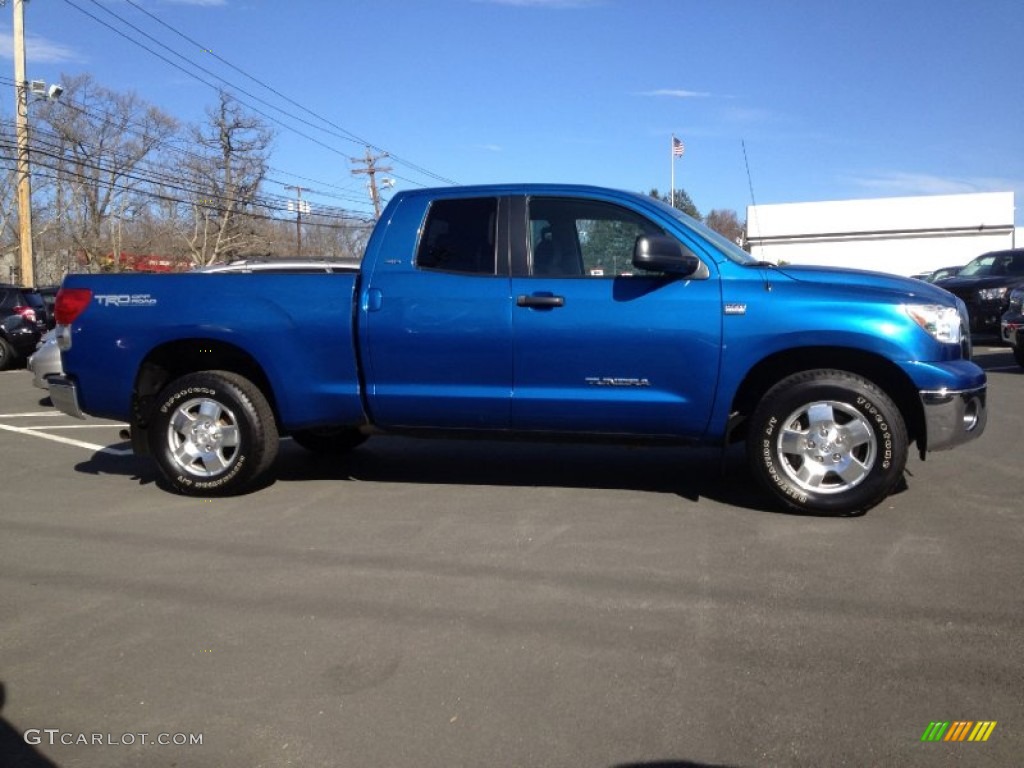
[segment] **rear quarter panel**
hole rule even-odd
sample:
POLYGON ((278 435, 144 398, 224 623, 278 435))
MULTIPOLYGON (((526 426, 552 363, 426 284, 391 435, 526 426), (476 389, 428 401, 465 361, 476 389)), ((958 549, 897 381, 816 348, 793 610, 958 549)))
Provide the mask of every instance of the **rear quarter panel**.
MULTIPOLYGON (((129 418, 133 386, 140 367, 149 354, 162 345, 184 339, 207 340, 232 344, 252 357, 266 375, 283 429, 293 429, 321 424, 361 422, 362 414, 353 330, 353 301, 357 275, 350 273, 322 274, 250 274, 116 275, 70 275, 64 281, 65 288, 87 288, 93 291, 92 301, 71 325, 71 347, 63 353, 65 371, 79 381, 80 404, 87 414, 122 420, 129 418)), ((210 369, 217 369, 217 360, 211 360, 210 369)))

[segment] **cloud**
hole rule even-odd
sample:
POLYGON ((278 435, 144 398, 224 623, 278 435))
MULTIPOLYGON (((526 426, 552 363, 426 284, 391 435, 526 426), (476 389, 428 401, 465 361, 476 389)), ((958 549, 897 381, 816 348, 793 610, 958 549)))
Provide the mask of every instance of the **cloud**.
MULTIPOLYGON (((72 48, 40 36, 29 34, 26 38, 26 59, 33 64, 73 62, 82 61, 84 57, 72 48)), ((13 59, 13 32, 4 29, 0 34, 0 57, 7 59, 13 59)))
POLYGON ((904 195, 958 194, 965 193, 1020 190, 1024 187, 1024 182, 995 177, 968 177, 964 178, 948 177, 922 173, 914 173, 898 171, 884 171, 867 175, 851 177, 851 181, 862 188, 889 193, 904 195))
POLYGON ((712 95, 707 92, 703 92, 680 89, 659 89, 655 90, 642 92, 638 95, 646 96, 657 97, 688 98, 706 98, 712 95))
POLYGON ((485 151, 498 153, 503 151, 503 147, 499 145, 493 144, 478 144, 480 145, 475 145, 477 149, 483 150, 485 151))

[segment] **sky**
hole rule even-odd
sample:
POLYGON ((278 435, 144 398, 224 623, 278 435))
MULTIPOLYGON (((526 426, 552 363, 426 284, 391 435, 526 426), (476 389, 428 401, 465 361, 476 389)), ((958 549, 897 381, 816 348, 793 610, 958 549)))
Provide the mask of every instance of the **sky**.
MULTIPOLYGON (((744 219, 747 205, 1012 190, 1017 199, 1016 226, 1024 226, 1024 61, 1024 3, 1019 0, 369 0, 31 0, 26 7, 28 78, 54 82, 83 72, 115 90, 130 90, 183 121, 199 122, 216 99, 215 85, 229 88, 245 103, 279 120, 271 158, 275 181, 265 192, 284 195, 283 182, 304 186, 303 199, 366 213, 372 210, 366 188, 350 158, 387 151, 396 189, 457 183, 568 182, 667 193, 672 173, 671 135, 685 142, 685 155, 674 162, 676 186, 687 191, 701 212, 732 208, 744 219)), ((0 11, 0 75, 11 82, 11 0, 0 11)), ((1 103, 3 115, 13 108, 13 90, 1 103)))

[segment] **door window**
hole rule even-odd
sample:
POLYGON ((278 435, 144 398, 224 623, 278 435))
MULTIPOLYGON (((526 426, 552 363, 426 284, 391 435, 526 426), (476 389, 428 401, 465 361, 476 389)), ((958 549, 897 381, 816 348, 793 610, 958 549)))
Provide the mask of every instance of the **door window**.
POLYGON ((556 198, 531 198, 529 205, 529 227, 532 273, 536 276, 581 277, 613 277, 633 275, 632 255, 637 238, 647 235, 665 235, 664 230, 637 213, 613 204, 598 201, 556 198))
POLYGON ((496 262, 497 198, 467 198, 435 201, 430 206, 416 258, 418 268, 450 272, 489 275, 496 275, 496 262))

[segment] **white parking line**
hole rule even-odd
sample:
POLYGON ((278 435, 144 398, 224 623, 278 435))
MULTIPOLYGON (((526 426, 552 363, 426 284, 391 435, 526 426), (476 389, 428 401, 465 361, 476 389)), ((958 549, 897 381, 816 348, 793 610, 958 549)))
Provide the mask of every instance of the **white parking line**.
POLYGON ((93 424, 56 425, 39 425, 22 428, 28 430, 37 430, 41 431, 50 430, 85 429, 107 428, 114 427, 124 427, 127 425, 120 423, 97 423, 93 424))
POLYGON ((0 424, 0 430, 2 430, 36 437, 49 440, 56 442, 92 450, 117 456, 132 455, 132 449, 122 449, 109 447, 77 440, 56 435, 53 435, 30 428, 22 428, 4 424, 0 424))
POLYGON ((49 416, 54 417, 64 415, 58 411, 50 410, 52 411, 42 412, 17 413, 11 414, 0 414, 0 419, 16 418, 37 417, 49 416))

